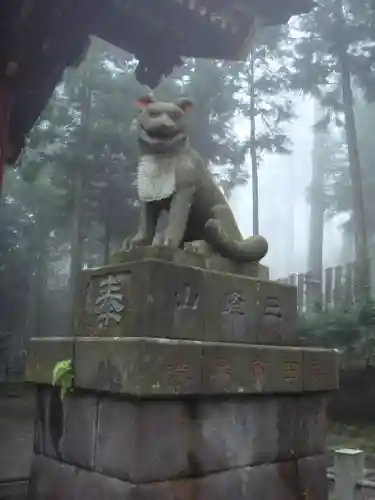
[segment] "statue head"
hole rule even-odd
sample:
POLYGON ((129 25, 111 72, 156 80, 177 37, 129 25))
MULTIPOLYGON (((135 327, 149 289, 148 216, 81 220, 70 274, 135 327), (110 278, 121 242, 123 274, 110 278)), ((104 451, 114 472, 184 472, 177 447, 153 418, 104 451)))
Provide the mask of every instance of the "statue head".
POLYGON ((181 98, 175 102, 161 102, 156 101, 150 96, 145 96, 136 101, 137 106, 140 110, 137 120, 138 128, 138 140, 141 150, 150 154, 157 153, 163 154, 164 153, 174 152, 186 144, 187 140, 187 136, 185 126, 185 115, 192 106, 192 102, 186 98, 181 98))

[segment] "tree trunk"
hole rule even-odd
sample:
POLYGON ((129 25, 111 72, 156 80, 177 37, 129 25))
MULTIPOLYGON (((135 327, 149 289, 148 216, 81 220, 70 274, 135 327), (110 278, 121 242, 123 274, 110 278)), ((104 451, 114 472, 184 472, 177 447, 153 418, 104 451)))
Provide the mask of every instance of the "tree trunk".
POLYGON ((37 261, 36 277, 36 299, 35 297, 36 305, 36 311, 35 320, 37 336, 46 336, 53 334, 45 331, 45 323, 43 319, 45 315, 44 310, 46 298, 46 293, 48 273, 48 254, 47 249, 46 240, 44 240, 39 253, 37 261))
POLYGON ((288 193, 283 202, 283 227, 284 225, 283 234, 283 238, 285 238, 285 242, 283 254, 284 254, 285 270, 286 274, 298 272, 295 266, 295 216, 296 196, 295 185, 296 173, 292 161, 287 173, 285 173, 281 185, 283 188, 284 193, 288 193))
MULTIPOLYGON (((84 171, 82 167, 76 169, 76 173, 74 181, 74 202, 73 229, 71 251, 70 280, 71 311, 70 326, 70 332, 74 332, 75 305, 80 292, 80 275, 83 263, 84 223, 84 171)), ((85 77, 81 89, 82 94, 81 99, 81 112, 80 139, 83 151, 87 150, 86 144, 89 132, 89 118, 91 106, 91 90, 85 77)))
POLYGON ((342 246, 340 256, 340 264, 343 265, 355 261, 355 250, 354 239, 353 234, 350 228, 345 227, 342 231, 342 246))
POLYGON ((110 257, 111 237, 110 230, 108 222, 106 222, 104 226, 104 236, 103 240, 104 254, 104 265, 110 264, 109 263, 110 257))
MULTIPOLYGON (((321 153, 324 146, 324 138, 327 133, 322 133, 315 129, 312 156, 312 177, 310 187, 310 219, 309 238, 308 261, 308 268, 314 281, 322 282, 323 268, 323 249, 324 227, 324 215, 325 211, 324 202, 324 164, 322 160, 321 153)), ((319 104, 315 102, 315 124, 322 118, 323 112, 319 104)))
POLYGON ((104 153, 104 172, 106 173, 107 181, 107 186, 104 193, 104 233, 103 238, 104 260, 104 265, 110 264, 109 263, 110 258, 111 242, 111 189, 112 186, 111 181, 110 168, 111 170, 111 152, 109 146, 106 146, 104 153))
POLYGON ((29 234, 28 251, 28 255, 30 263, 30 271, 28 292, 27 309, 25 316, 25 338, 37 337, 42 335, 41 330, 41 317, 43 306, 44 297, 45 297, 44 291, 47 278, 47 256, 46 245, 47 237, 43 223, 43 219, 37 218, 36 224, 32 228, 29 234))
POLYGON ((72 298, 75 298, 76 292, 76 286, 79 273, 82 267, 83 255, 83 190, 83 176, 81 170, 77 169, 74 181, 74 202, 73 225, 72 235, 71 252, 70 279, 70 291, 72 298))
POLYGON ((249 81, 250 85, 250 146, 251 164, 252 186, 253 212, 253 235, 259 235, 259 193, 258 170, 256 139, 255 111, 255 78, 254 71, 255 73, 254 54, 251 54, 250 59, 249 81))
POLYGON ((344 108, 345 120, 345 128, 348 148, 349 164, 349 171, 352 191, 353 213, 355 240, 355 247, 356 259, 360 264, 359 268, 360 272, 359 280, 360 286, 363 291, 364 298, 368 297, 370 292, 369 287, 369 280, 370 274, 367 235, 367 230, 362 178, 358 147, 353 105, 353 98, 350 75, 347 65, 343 62, 342 67, 342 84, 344 108))
MULTIPOLYGON (((343 45, 341 41, 339 48, 339 60, 341 75, 341 80, 343 104, 345 120, 345 130, 348 149, 349 169, 352 193, 353 213, 356 259, 358 263, 358 281, 360 290, 363 300, 367 300, 370 296, 370 266, 368 250, 367 228, 366 221, 363 187, 356 128, 354 110, 354 101, 351 82, 351 77, 347 54, 348 47, 343 45)), ((339 32, 343 33, 345 23, 342 0, 336 0, 335 3, 339 32)))

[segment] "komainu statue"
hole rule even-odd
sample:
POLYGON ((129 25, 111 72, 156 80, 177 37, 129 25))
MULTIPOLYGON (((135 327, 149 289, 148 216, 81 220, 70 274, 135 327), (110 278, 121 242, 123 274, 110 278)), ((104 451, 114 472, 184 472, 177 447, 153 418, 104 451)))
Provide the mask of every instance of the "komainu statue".
POLYGON ((200 155, 190 146, 185 126, 185 117, 192 104, 188 99, 182 98, 176 102, 157 102, 149 96, 137 100, 137 106, 141 109, 137 119, 139 149, 138 178, 137 182, 138 192, 141 203, 141 215, 138 233, 134 238, 125 240, 123 250, 136 246, 165 245, 174 248, 183 248, 185 243, 200 240, 205 241, 213 252, 231 260, 239 262, 257 262, 266 255, 268 248, 267 240, 260 236, 254 236, 247 239, 243 239, 227 200, 216 183, 200 155), (164 210, 168 212, 168 223, 162 235, 155 235, 159 217, 164 210))

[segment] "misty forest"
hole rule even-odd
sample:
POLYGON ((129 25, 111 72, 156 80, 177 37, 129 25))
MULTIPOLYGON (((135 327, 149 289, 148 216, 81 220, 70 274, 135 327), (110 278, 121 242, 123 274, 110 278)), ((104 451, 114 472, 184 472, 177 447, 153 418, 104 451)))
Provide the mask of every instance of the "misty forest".
MULTIPOLYGON (((268 239, 270 251, 262 263, 269 267, 270 278, 298 285, 299 331, 301 342, 310 345, 339 348, 343 353, 343 363, 372 369, 375 346, 373 296, 375 284, 375 163, 375 7, 372 0, 320 0, 318 6, 308 14, 295 17, 286 25, 264 29, 259 35, 251 54, 245 62, 225 62, 217 60, 188 59, 155 89, 156 98, 167 101, 185 95, 194 103, 188 117, 190 141, 210 167, 233 209, 244 237, 259 233, 268 239)), ((132 56, 94 37, 87 55, 78 68, 67 71, 29 136, 26 147, 15 166, 7 165, 0 207, 0 377, 4 380, 22 375, 27 340, 31 337, 62 337, 71 335, 74 303, 81 269, 107 264, 112 254, 121 247, 124 236, 136 234, 138 220, 136 181, 137 144, 133 122, 137 112, 134 102, 150 90, 138 83, 133 74, 136 62, 132 56)))

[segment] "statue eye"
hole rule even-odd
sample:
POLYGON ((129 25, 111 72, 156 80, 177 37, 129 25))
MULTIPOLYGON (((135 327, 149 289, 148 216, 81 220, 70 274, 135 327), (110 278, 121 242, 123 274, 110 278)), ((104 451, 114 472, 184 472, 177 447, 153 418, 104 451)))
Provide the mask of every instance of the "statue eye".
POLYGON ((156 118, 158 117, 158 113, 153 111, 149 111, 149 114, 150 118, 156 118))
POLYGON ((182 114, 179 112, 175 112, 170 114, 170 117, 173 121, 177 122, 182 118, 182 114))

